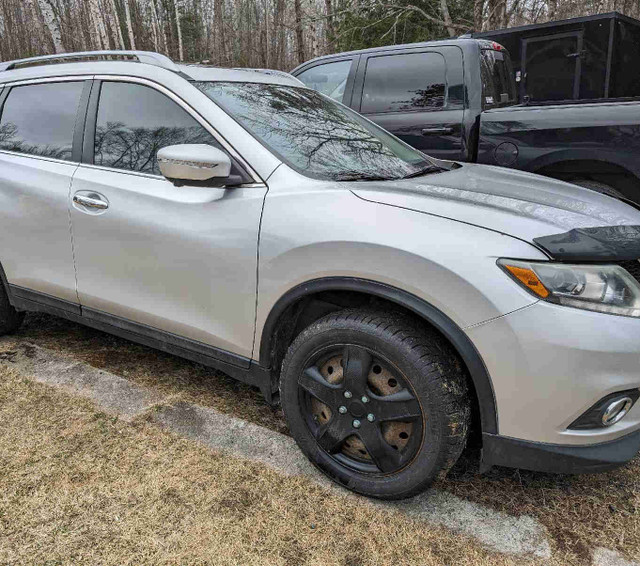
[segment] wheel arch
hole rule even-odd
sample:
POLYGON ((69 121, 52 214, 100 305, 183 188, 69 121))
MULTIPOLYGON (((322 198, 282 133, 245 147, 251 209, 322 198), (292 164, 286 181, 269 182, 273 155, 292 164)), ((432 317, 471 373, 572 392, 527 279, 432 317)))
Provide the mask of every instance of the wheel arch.
POLYGON ((634 196, 628 193, 640 191, 640 183, 639 172, 632 169, 628 163, 607 155, 606 158, 589 152, 584 153, 574 152, 556 152, 545 156, 529 164, 527 171, 567 181, 582 178, 603 182, 622 192, 627 196, 634 196))
POLYGON ((270 310, 260 336, 259 362, 261 366, 276 369, 278 361, 286 350, 298 324, 298 319, 310 302, 317 300, 317 305, 308 324, 330 312, 347 307, 326 302, 327 293, 342 293, 350 297, 368 298, 394 305, 399 309, 410 312, 435 328, 446 337, 465 363, 475 390, 482 432, 494 434, 498 432, 497 408, 492 383, 487 369, 482 358, 472 342, 457 324, 436 307, 410 293, 392 286, 374 281, 350 277, 329 277, 309 281, 292 288, 279 299, 270 310))

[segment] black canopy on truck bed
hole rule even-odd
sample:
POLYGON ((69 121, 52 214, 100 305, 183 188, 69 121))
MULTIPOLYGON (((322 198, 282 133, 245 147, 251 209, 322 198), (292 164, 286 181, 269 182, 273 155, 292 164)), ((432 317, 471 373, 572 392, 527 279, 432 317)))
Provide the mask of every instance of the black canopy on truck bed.
POLYGON ((520 102, 525 102, 525 95, 534 103, 549 101, 609 98, 627 98, 640 96, 640 68, 637 63, 640 57, 640 21, 614 12, 584 17, 470 34, 474 38, 494 40, 503 45, 511 54, 520 102))

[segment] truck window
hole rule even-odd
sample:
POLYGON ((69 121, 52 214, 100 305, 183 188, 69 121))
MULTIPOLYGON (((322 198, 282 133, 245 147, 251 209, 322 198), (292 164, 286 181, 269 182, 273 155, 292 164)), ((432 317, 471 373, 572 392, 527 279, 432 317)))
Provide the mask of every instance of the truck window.
POLYGON ((349 60, 334 62, 315 66, 297 75, 297 78, 307 86, 324 94, 342 103, 349 72, 353 61, 349 60))
POLYGON ((490 108, 508 105, 515 103, 516 99, 516 95, 514 82, 510 59, 507 52, 488 49, 481 49, 481 64, 482 96, 483 108, 490 108))
POLYGON ((441 110, 445 105, 445 60, 439 53, 415 53, 370 57, 367 62, 363 92, 361 111, 363 114, 433 110, 441 110))

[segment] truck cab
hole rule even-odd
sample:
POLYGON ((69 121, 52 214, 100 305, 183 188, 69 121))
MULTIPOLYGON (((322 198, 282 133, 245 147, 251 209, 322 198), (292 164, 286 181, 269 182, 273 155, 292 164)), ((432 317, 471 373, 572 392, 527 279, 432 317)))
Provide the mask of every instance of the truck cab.
POLYGON ((306 62, 291 73, 308 86, 317 90, 354 109, 416 148, 434 157, 451 160, 474 161, 476 157, 477 121, 481 110, 514 104, 517 97, 509 55, 500 44, 492 41, 471 39, 452 40, 383 47, 322 57, 306 62))

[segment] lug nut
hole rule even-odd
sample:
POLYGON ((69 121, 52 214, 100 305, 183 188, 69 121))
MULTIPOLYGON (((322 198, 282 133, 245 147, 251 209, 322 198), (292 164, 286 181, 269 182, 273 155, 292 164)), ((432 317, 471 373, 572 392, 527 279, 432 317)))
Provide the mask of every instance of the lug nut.
POLYGON ((338 410, 340 412, 338 413, 345 414, 347 411, 347 407, 345 406, 340 406, 338 410))
POLYGON ((344 392, 344 397, 347 399, 351 399, 352 397, 352 393, 348 390, 344 392))
POLYGON ((365 395, 364 394, 361 398, 362 403, 367 403, 369 402, 369 398, 365 395))
POLYGON ((361 426, 361 422, 358 420, 354 420, 353 423, 352 422, 354 428, 359 428, 361 426))
POLYGON ((374 414, 370 413, 367 415, 367 419, 369 422, 373 422, 375 419, 375 418, 374 414))

